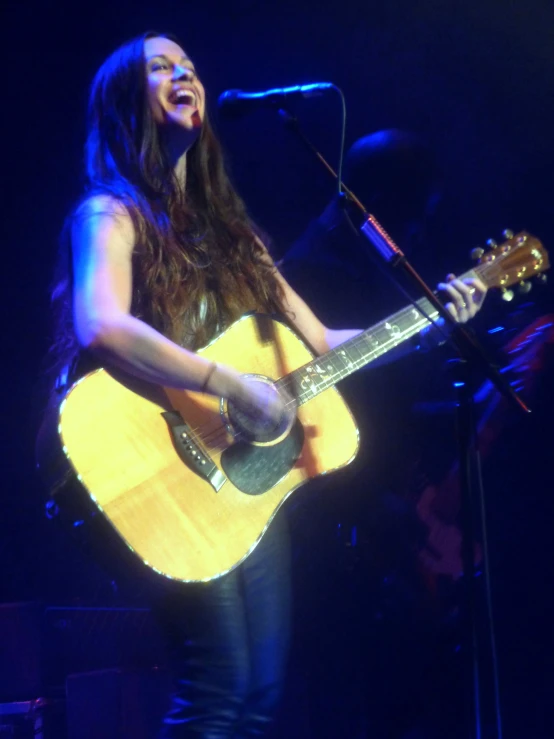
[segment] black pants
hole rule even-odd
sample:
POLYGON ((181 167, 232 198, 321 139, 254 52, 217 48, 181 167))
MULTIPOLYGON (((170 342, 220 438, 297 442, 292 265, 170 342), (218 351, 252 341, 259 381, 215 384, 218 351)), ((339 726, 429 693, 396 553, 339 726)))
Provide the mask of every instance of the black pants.
POLYGON ((175 739, 239 739, 264 736, 270 725, 282 691, 287 658, 290 628, 290 547, 285 515, 280 512, 254 551, 237 569, 210 583, 186 585, 166 595, 155 604, 154 611, 169 639, 173 658, 177 688, 172 698, 172 706, 165 718, 161 737, 175 739))

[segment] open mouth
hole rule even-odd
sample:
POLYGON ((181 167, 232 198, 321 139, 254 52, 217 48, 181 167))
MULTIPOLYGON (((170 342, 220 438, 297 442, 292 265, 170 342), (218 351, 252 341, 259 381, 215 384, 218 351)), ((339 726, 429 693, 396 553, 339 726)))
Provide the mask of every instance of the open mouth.
POLYGON ((182 105, 192 107, 196 107, 196 96, 194 92, 189 89, 182 88, 172 91, 168 98, 169 102, 174 105, 178 106, 182 105))

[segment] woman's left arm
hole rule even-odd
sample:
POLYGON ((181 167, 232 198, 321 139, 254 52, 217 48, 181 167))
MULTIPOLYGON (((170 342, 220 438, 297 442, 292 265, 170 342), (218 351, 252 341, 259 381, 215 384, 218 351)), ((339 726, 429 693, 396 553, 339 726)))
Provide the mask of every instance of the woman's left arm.
MULTIPOLYGON (((349 329, 337 330, 326 327, 305 302, 293 289, 277 269, 276 276, 283 290, 284 298, 284 307, 292 324, 318 354, 322 354, 346 341, 357 334, 361 333, 365 329, 349 329)), ((487 288, 478 278, 458 279, 453 275, 448 275, 446 282, 438 284, 438 289, 450 298, 446 308, 457 322, 464 323, 471 319, 481 308, 487 292, 487 288)), ((386 355, 388 361, 400 357, 412 350, 410 342, 405 342, 386 355)))

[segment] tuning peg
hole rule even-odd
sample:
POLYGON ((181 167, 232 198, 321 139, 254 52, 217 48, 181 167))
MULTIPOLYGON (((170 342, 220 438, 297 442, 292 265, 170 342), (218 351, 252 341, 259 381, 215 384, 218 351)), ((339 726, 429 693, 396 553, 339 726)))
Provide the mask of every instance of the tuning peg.
POLYGON ((498 245, 495 239, 488 239, 486 243, 488 247, 492 249, 496 249, 498 245))
POLYGON ((514 297, 514 293, 512 290, 508 289, 503 289, 501 295, 502 299, 507 302, 511 302, 512 301, 514 297))
POLYGON ((505 229, 502 233, 503 237, 508 240, 513 238, 514 234, 514 232, 510 229, 505 229))
POLYGON ((536 279, 542 284, 546 284, 547 282, 547 274, 543 273, 536 275, 536 279))
POLYGON ((521 294, 525 294, 529 293, 532 288, 532 286, 531 282, 527 281, 521 281, 519 284, 518 289, 521 294))
POLYGON ((470 255, 471 259, 475 260, 479 260, 484 254, 484 249, 480 247, 475 247, 477 248, 472 249, 470 253, 470 255))

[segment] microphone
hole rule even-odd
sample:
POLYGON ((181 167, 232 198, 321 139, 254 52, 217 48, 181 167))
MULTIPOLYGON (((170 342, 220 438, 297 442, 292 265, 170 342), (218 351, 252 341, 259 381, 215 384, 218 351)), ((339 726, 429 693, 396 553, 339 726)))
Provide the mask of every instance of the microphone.
POLYGON ((321 95, 324 91, 335 87, 334 83, 324 82, 317 82, 303 85, 272 89, 261 92, 245 92, 241 90, 227 90, 218 97, 218 106, 221 116, 231 118, 247 114, 258 107, 282 105, 289 100, 299 97, 309 97, 321 95))

